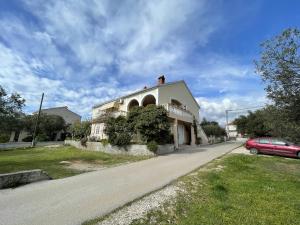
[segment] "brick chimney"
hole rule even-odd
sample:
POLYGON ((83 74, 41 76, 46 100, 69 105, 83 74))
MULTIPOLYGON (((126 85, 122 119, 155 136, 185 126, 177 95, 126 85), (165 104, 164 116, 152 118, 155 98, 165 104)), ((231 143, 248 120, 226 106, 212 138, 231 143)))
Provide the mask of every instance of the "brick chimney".
POLYGON ((162 76, 158 77, 158 85, 161 85, 165 83, 165 78, 163 74, 162 76))

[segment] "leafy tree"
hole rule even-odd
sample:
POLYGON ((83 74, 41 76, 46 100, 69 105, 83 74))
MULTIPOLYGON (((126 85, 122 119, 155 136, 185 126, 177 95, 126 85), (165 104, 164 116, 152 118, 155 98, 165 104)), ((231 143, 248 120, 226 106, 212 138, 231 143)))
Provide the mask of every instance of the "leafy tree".
MULTIPOLYGON (((61 116, 55 115, 49 115, 41 113, 39 123, 37 130, 38 137, 40 137, 39 139, 44 141, 48 140, 52 140, 54 139, 57 132, 66 129, 66 124, 64 120, 61 116)), ((33 114, 35 115, 28 115, 23 118, 23 123, 24 129, 30 133, 31 134, 33 134, 36 121, 38 114, 33 114)))
POLYGON ((218 122, 214 121, 207 121, 204 117, 201 123, 201 126, 207 136, 213 136, 218 137, 225 136, 225 129, 219 126, 218 122))
POLYGON ((279 35, 261 44, 262 50, 260 60, 255 62, 257 71, 260 74, 267 85, 266 90, 269 98, 275 102, 275 106, 287 113, 290 121, 294 121, 300 124, 300 30, 290 28, 285 30, 279 35))
POLYGON ((3 133, 9 133, 9 132, 19 128, 22 125, 20 119, 23 115, 22 111, 25 101, 19 94, 15 93, 8 95, 4 88, 0 85, 0 132, 3 133))
POLYGON ((128 123, 126 117, 122 116, 118 116, 117 118, 111 117, 107 118, 106 123, 106 125, 104 131, 107 136, 108 136, 108 140, 112 145, 125 146, 129 144, 131 140, 133 132, 132 131, 131 127, 128 123))
POLYGON ((150 105, 146 105, 148 106, 142 108, 141 110, 141 114, 140 115, 136 121, 135 128, 137 132, 141 135, 141 139, 146 142, 154 141, 160 144, 164 144, 169 142, 171 137, 170 132, 170 124, 168 120, 167 111, 162 106, 150 105))
POLYGON ((72 135, 73 138, 77 138, 80 139, 86 137, 90 134, 91 128, 91 122, 87 120, 88 121, 80 121, 76 122, 73 124, 71 126, 68 130, 72 135))

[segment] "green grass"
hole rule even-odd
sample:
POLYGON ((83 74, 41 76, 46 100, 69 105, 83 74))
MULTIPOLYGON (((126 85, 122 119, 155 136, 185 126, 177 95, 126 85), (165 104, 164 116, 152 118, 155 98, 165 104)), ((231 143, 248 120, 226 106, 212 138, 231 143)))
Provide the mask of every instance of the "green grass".
POLYGON ((174 224, 187 225, 191 224, 198 225, 202 224, 221 225, 241 225, 280 225, 293 225, 300 224, 300 159, 288 159, 280 157, 247 156, 245 155, 229 155, 219 160, 216 160, 207 166, 179 179, 175 184, 181 186, 183 191, 180 192, 175 199, 166 203, 157 210, 151 210, 144 218, 131 222, 135 225, 144 224, 174 224))
POLYGON ((41 147, 21 149, 17 149, 4 151, 0 151, 0 173, 6 173, 19 171, 23 170, 40 169, 44 170, 54 179, 66 177, 75 175, 84 172, 82 171, 67 168, 65 165, 60 164, 61 161, 72 161, 79 160, 85 162, 93 163, 104 166, 109 166, 113 165, 127 162, 131 162, 141 160, 149 158, 150 157, 144 156, 116 155, 108 154, 101 152, 86 151, 77 149, 71 146, 61 146, 63 147, 51 148, 41 147))

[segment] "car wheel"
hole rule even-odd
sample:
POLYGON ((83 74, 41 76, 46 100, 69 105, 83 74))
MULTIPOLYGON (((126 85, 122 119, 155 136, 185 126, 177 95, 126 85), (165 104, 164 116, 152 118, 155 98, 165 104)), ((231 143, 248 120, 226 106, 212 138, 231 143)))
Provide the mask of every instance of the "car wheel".
POLYGON ((258 154, 258 150, 255 148, 251 148, 250 151, 251 154, 258 154))
POLYGON ((300 158, 300 152, 297 153, 298 158, 300 158))

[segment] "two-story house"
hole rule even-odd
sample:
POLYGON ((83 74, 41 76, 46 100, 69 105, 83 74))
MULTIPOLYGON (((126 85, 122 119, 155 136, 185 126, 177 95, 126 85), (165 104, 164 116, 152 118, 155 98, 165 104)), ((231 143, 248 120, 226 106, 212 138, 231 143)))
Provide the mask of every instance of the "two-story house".
POLYGON ((200 106, 183 80, 175 82, 166 83, 164 75, 158 78, 158 83, 156 86, 148 88, 146 87, 141 90, 98 105, 95 105, 92 110, 92 121, 91 136, 100 139, 106 138, 104 132, 105 124, 97 119, 98 118, 109 113, 113 116, 123 115, 125 116, 130 109, 135 106, 146 106, 150 104, 162 105, 167 110, 169 119, 171 124, 171 131, 174 136, 174 141, 175 147, 186 144, 189 145, 194 145, 196 142, 195 132, 200 137, 203 143, 207 143, 208 141, 206 136, 199 124, 200 117, 199 112, 200 106), (197 125, 197 132, 194 131, 193 124, 194 118, 197 125))

